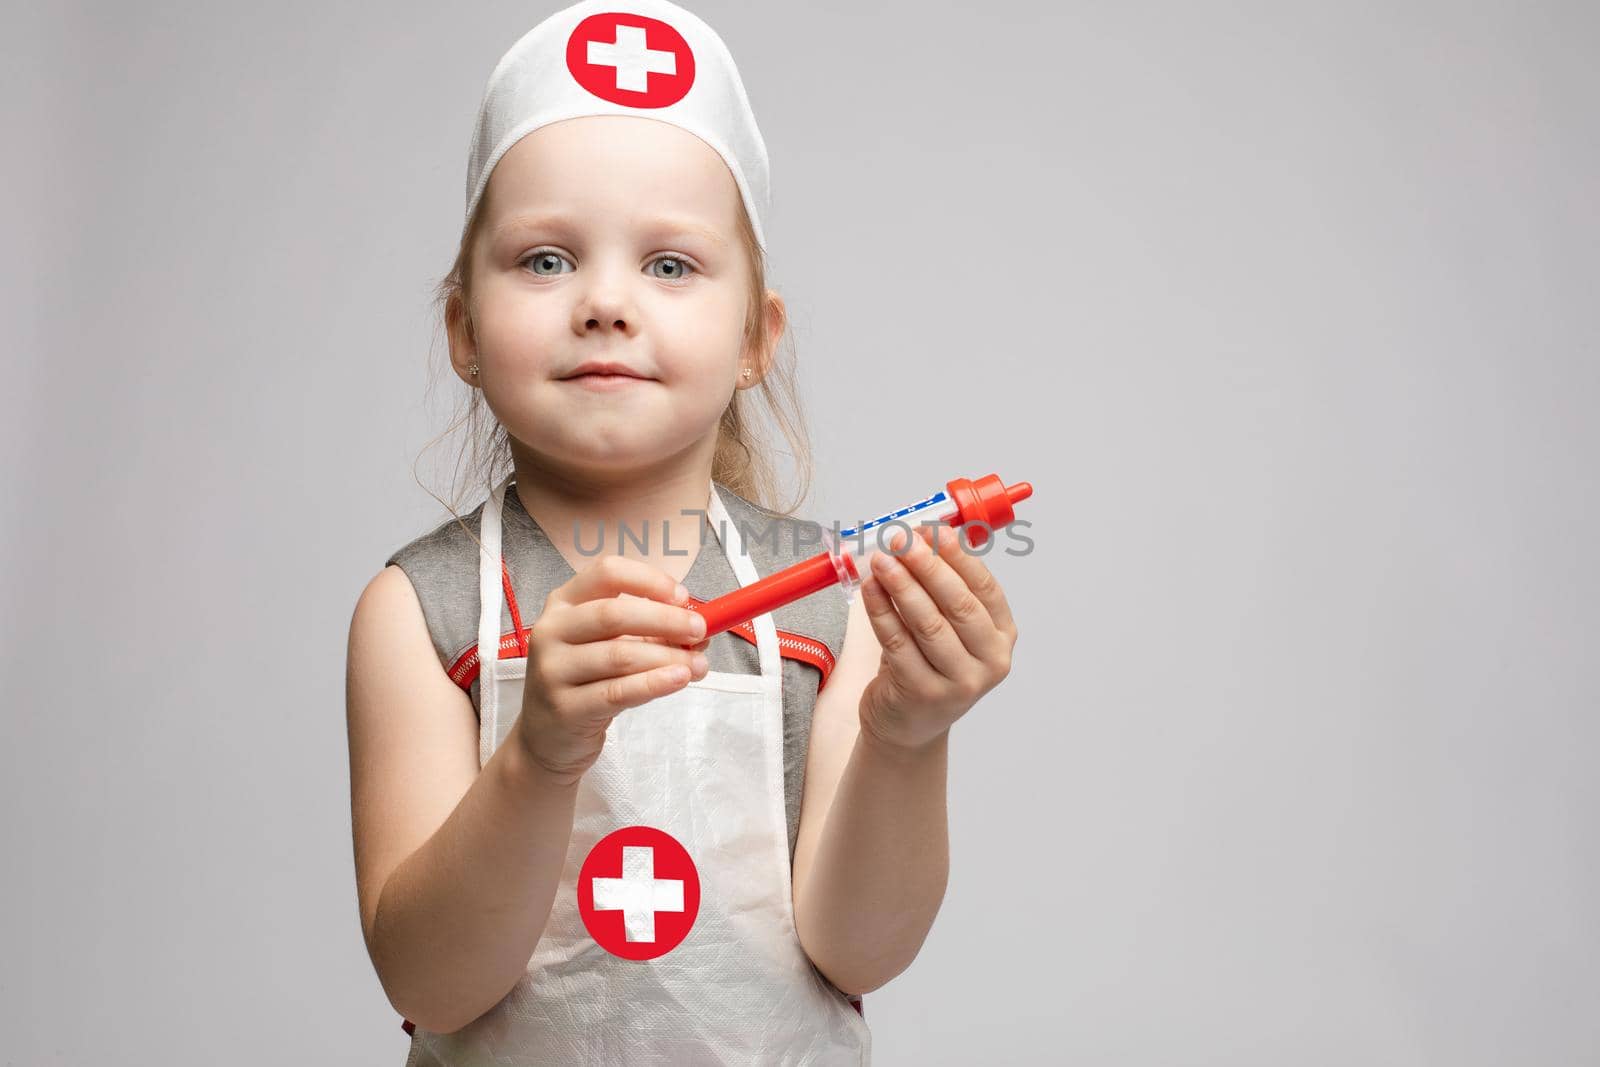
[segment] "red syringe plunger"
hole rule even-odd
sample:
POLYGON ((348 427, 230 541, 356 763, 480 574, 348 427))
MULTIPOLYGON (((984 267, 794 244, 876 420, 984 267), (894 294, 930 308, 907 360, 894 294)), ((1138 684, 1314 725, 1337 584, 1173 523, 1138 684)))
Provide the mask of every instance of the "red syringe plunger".
POLYGON ((990 474, 974 482, 967 479, 956 479, 946 484, 947 493, 957 507, 957 511, 941 515, 941 521, 956 527, 974 523, 967 531, 969 543, 974 547, 981 545, 988 539, 988 531, 1004 526, 1014 520, 1014 505, 1032 495, 1032 485, 1024 481, 1006 487, 997 474, 990 474))

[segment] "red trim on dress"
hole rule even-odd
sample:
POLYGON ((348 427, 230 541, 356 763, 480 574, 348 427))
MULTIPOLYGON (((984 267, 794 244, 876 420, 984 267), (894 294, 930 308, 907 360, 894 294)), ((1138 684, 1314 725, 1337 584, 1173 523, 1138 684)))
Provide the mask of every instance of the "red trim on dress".
POLYGON ((517 641, 518 654, 517 658, 526 658, 527 652, 526 630, 522 625, 518 606, 513 591, 508 568, 502 559, 501 565, 502 575, 502 584, 517 641))

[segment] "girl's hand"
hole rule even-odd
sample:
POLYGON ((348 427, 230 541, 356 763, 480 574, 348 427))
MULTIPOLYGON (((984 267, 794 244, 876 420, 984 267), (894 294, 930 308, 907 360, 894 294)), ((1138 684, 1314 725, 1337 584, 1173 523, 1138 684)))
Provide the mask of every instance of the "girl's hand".
POLYGON ((1008 675, 1017 633, 1003 590, 981 559, 963 549, 958 540, 965 535, 951 526, 919 526, 907 550, 905 532, 894 532, 889 552, 876 553, 871 564, 872 574, 859 586, 864 605, 882 649, 880 672, 864 689, 859 710, 862 731, 876 741, 896 748, 917 749, 943 735, 975 702, 1008 675))
POLYGON ((600 755, 610 721, 622 711, 677 690, 708 671, 704 619, 674 596, 678 583, 657 566, 620 556, 606 556, 551 592, 530 631, 527 669, 521 713, 513 731, 531 758, 562 784, 574 784, 600 755))

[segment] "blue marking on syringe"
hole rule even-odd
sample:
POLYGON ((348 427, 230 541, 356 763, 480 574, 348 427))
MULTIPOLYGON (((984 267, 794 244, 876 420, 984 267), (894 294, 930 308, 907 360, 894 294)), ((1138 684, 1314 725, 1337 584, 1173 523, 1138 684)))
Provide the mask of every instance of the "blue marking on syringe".
POLYGON ((941 491, 926 499, 871 520, 861 523, 858 527, 841 530, 839 536, 841 541, 847 538, 857 538, 863 532, 891 521, 896 520, 946 501, 948 497, 945 491, 941 491))

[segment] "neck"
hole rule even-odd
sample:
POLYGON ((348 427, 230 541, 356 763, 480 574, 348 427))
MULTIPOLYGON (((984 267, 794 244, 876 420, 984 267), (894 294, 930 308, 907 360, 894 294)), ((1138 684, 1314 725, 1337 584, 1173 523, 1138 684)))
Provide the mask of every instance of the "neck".
POLYGON ((707 445, 697 444, 684 453, 662 459, 647 466, 625 471, 576 469, 532 452, 513 440, 512 446, 517 494, 524 507, 574 569, 580 572, 608 554, 620 554, 652 563, 681 581, 690 569, 699 550, 709 498, 715 437, 707 445))

